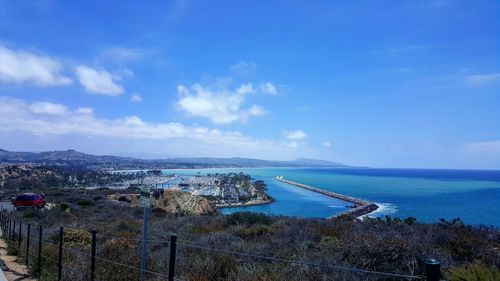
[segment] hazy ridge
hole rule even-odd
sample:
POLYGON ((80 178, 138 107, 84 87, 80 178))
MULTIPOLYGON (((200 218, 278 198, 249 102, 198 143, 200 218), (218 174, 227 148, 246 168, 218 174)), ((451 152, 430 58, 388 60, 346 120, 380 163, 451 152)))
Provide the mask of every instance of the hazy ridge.
POLYGON ((339 163, 323 160, 304 158, 288 161, 277 161, 235 157, 229 158, 198 157, 190 158, 141 159, 139 158, 108 155, 93 155, 80 152, 73 150, 57 151, 35 152, 16 152, 0 149, 0 164, 18 164, 22 163, 38 165, 77 166, 81 166, 99 168, 196 168, 219 167, 298 167, 302 166, 317 167, 346 167, 346 165, 339 163))

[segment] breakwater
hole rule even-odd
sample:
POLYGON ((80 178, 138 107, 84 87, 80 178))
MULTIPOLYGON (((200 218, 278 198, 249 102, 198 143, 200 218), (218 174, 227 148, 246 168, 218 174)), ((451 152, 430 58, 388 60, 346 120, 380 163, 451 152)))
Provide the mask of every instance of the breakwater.
POLYGON ((282 182, 321 194, 338 199, 355 204, 354 208, 335 217, 343 217, 345 216, 355 218, 363 216, 376 210, 379 206, 375 203, 345 195, 325 190, 285 179, 283 176, 276 176, 275 179, 282 182))

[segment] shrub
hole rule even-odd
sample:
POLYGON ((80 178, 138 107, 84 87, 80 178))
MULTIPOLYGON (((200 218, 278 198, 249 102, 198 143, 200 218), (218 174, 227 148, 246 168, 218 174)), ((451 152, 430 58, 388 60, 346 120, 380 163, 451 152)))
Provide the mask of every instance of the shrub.
POLYGON ((158 207, 153 207, 151 210, 151 212, 154 216, 159 217, 164 217, 166 216, 168 212, 164 208, 158 207))
POLYGON ((72 246, 87 246, 91 244, 91 234, 87 231, 80 229, 66 229, 64 235, 64 241, 65 245, 72 246))
POLYGON ((493 281, 500 280, 500 272, 497 268, 490 267, 481 262, 475 261, 477 262, 459 267, 453 268, 447 272, 446 276, 449 281, 465 281, 469 280, 480 281, 493 281))
POLYGON ((17 256, 19 252, 18 246, 15 242, 11 241, 7 241, 7 246, 6 250, 8 255, 17 256))
POLYGON ((59 206, 61 210, 61 211, 65 212, 68 211, 70 206, 68 205, 70 204, 65 203, 61 203, 59 206))
POLYGON ((206 234, 214 232, 223 231, 226 229, 226 225, 223 224, 218 221, 214 222, 216 223, 206 224, 197 224, 192 227, 190 231, 191 233, 198 234, 206 234))
POLYGON ((23 213, 23 217, 26 218, 31 219, 36 217, 37 215, 37 213, 33 210, 31 210, 23 213))
POLYGON ((252 264, 240 266, 230 273, 230 280, 249 281, 267 281, 274 280, 272 281, 286 280, 286 276, 285 278, 282 274, 283 273, 273 268, 270 269, 262 266, 252 264))
POLYGON ((85 207, 94 206, 94 202, 91 201, 87 199, 83 199, 81 200, 80 200, 76 203, 80 206, 85 207))
POLYGON ((241 225, 243 224, 248 225, 259 224, 268 225, 272 223, 272 222, 271 218, 270 218, 263 213, 241 212, 235 212, 237 213, 230 214, 226 219, 226 224, 229 225, 241 225))
POLYGON ((255 225, 243 227, 237 230, 235 234, 240 237, 244 239, 249 239, 268 234, 270 234, 274 233, 274 229, 271 226, 258 224, 260 225, 255 225))

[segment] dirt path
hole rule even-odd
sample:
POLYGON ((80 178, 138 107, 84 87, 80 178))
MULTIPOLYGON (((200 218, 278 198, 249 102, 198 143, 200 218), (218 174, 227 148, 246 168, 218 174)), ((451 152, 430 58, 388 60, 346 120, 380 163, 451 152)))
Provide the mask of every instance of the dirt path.
MULTIPOLYGON (((32 281, 39 280, 33 278, 29 276, 27 267, 25 265, 17 263, 17 256, 12 256, 7 254, 7 247, 6 242, 2 239, 0 239, 0 267, 2 268, 6 281, 32 281)), ((0 275, 0 280, 2 280, 1 277, 0 275)))

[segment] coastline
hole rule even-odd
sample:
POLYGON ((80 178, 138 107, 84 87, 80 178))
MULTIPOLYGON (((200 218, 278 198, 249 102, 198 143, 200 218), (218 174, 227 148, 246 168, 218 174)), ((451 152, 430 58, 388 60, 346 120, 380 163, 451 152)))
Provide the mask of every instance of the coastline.
POLYGON ((368 201, 353 197, 325 190, 296 182, 285 179, 283 176, 276 176, 275 179, 282 182, 301 188, 322 194, 331 197, 355 204, 357 207, 332 217, 330 218, 337 218, 344 217, 356 219, 367 215, 377 210, 380 206, 373 202, 368 201))
POLYGON ((216 204, 216 208, 228 208, 245 207, 261 205, 264 205, 272 203, 275 201, 273 198, 268 199, 270 200, 251 200, 247 202, 243 203, 225 204, 216 204))

